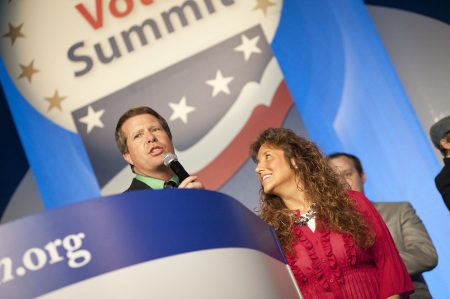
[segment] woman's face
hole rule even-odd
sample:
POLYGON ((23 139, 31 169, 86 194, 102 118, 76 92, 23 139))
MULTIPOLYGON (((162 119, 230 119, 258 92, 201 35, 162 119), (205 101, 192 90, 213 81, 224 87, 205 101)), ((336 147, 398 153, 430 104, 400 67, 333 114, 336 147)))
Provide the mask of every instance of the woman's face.
POLYGON ((295 173, 286 159, 283 150, 263 144, 258 152, 257 159, 257 165, 254 171, 258 174, 258 178, 262 186, 265 193, 276 195, 282 198, 290 194, 297 191, 297 185, 295 179, 295 173))

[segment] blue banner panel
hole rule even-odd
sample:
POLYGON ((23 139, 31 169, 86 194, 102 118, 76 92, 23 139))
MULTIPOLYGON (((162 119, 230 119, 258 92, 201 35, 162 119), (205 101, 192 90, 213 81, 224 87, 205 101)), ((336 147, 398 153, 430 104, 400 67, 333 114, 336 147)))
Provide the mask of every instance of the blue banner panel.
POLYGON ((0 60, 0 77, 7 101, 29 163, 32 167, 41 195, 45 194, 47 200, 43 201, 45 208, 50 209, 100 196, 100 190, 97 182, 93 174, 92 169, 79 135, 69 131, 54 124, 44 117, 30 105, 14 85, 5 68, 3 60, 0 60))

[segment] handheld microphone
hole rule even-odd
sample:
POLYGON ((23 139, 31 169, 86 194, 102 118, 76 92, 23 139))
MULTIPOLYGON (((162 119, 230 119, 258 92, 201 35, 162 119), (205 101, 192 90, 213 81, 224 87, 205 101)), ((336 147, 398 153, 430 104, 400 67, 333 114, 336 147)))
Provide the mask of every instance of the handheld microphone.
POLYGON ((165 156, 163 160, 163 163, 168 167, 177 175, 181 182, 185 179, 190 176, 179 162, 177 156, 173 153, 168 152, 165 156))

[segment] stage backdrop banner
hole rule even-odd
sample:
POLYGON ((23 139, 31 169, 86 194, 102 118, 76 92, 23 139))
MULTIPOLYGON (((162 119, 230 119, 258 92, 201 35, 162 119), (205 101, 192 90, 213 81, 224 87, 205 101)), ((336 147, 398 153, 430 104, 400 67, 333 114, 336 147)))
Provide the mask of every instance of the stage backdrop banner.
POLYGON ((138 191, 104 197, 29 216, 0 227, 0 264, 2 268, 0 279, 0 297, 9 299, 18 298, 39 298, 46 299, 67 298, 200 298, 301 298, 300 292, 280 248, 274 230, 236 200, 221 193, 203 190, 150 190, 138 191))
POLYGON ((114 139, 115 125, 121 114, 132 106, 143 105, 151 106, 167 119, 173 134, 176 154, 189 173, 198 175, 209 190, 219 190, 248 159, 248 143, 259 131, 268 126, 281 126, 293 103, 270 45, 279 21, 283 1, 264 4, 260 1, 188 1, 182 0, 160 1, 33 1, 15 0, 1 2, 1 78, 10 108, 45 207, 49 209, 103 195, 115 194, 127 189, 133 174, 117 148, 114 139), (35 11, 44 11, 51 17, 44 19, 35 11))
POLYGON ((334 1, 300 1, 284 1, 281 19, 272 47, 281 67, 286 82, 311 138, 318 143, 327 155, 338 150, 354 154, 362 160, 368 180, 365 186, 367 196, 374 201, 411 201, 425 225, 439 254, 439 265, 425 276, 434 298, 446 298, 450 292, 447 274, 450 267, 450 252, 448 248, 450 215, 434 185, 434 177, 441 169, 429 140, 427 128, 423 128, 371 20, 365 5, 360 0, 340 1, 338 6, 334 1))

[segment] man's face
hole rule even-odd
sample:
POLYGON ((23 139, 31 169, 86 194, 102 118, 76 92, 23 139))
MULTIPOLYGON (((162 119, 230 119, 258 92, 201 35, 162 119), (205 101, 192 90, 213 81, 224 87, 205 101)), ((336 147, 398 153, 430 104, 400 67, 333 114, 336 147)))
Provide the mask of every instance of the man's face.
POLYGON ((350 185, 352 190, 358 191, 364 193, 363 185, 364 185, 366 178, 364 172, 360 175, 355 167, 353 162, 350 158, 343 156, 339 157, 330 159, 331 161, 344 176, 347 181, 350 185))
POLYGON ((148 114, 142 114, 130 118, 123 123, 122 128, 127 140, 128 153, 123 154, 124 159, 129 163, 133 165, 135 173, 160 179, 166 180, 172 176, 170 169, 163 164, 163 159, 166 153, 170 152, 174 153, 174 149, 172 141, 162 127, 158 119, 152 115, 148 114))

